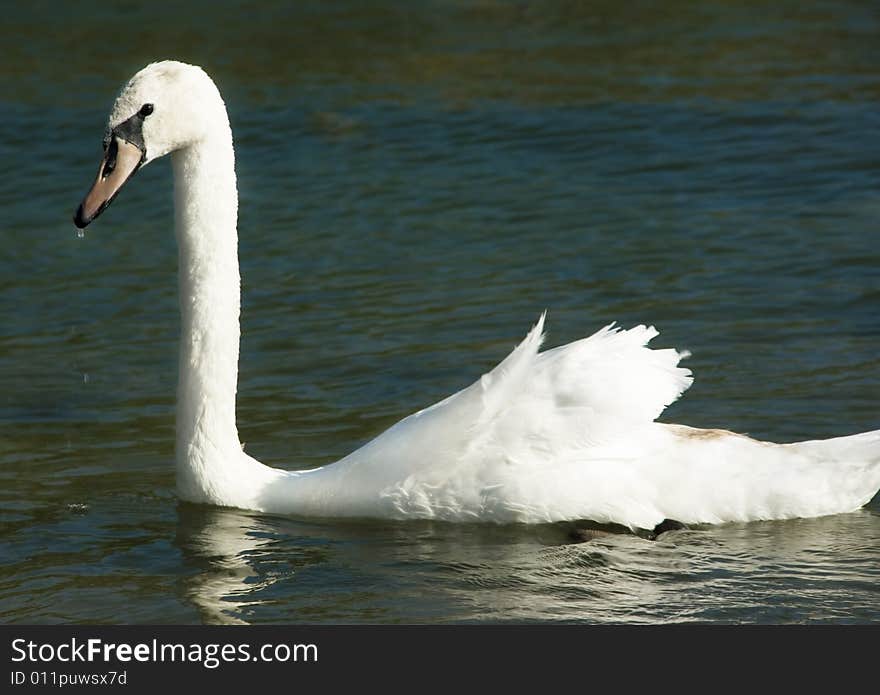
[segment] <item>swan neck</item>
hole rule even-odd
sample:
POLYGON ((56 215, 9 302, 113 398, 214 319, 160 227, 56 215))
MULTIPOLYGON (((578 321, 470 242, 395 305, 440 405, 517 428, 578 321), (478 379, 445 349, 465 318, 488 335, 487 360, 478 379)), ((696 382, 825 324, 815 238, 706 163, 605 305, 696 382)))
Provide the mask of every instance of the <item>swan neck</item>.
MULTIPOLYGON (((181 322, 177 424, 178 486, 184 490, 214 476, 217 468, 241 452, 235 418, 240 332, 240 281, 237 245, 237 194, 231 131, 224 111, 216 129, 199 142, 174 153, 172 158, 175 184, 175 224, 179 253, 179 291, 181 322)), ((192 490, 188 497, 205 497, 192 490)))

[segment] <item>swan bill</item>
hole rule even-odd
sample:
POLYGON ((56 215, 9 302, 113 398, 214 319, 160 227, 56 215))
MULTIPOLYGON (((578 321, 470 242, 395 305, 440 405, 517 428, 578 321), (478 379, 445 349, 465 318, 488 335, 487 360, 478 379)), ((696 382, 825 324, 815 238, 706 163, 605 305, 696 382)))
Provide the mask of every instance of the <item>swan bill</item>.
POLYGON ((138 146, 118 136, 114 136, 106 149, 99 168, 96 180, 78 208, 74 217, 74 224, 81 229, 85 227, 108 207, 123 186, 141 165, 145 157, 145 152, 138 146))

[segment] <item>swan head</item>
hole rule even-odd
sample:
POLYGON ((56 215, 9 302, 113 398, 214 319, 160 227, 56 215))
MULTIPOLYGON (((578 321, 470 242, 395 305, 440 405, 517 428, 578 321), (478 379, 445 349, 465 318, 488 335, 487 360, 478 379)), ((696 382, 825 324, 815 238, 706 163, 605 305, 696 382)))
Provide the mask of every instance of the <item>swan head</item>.
POLYGON ((200 67, 175 61, 163 61, 150 64, 135 74, 121 90, 112 107, 103 139, 103 155, 95 182, 76 211, 73 223, 82 229, 98 216, 113 200, 127 181, 146 163, 175 151, 186 148, 206 138, 218 127, 229 128, 223 101, 213 81, 200 67))

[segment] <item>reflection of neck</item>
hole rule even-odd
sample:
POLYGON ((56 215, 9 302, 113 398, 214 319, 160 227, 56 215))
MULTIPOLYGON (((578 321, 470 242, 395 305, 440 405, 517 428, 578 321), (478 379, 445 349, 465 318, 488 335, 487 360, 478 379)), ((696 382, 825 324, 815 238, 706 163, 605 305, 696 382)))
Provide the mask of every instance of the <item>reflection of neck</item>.
MULTIPOLYGON (((235 458, 241 452, 235 420, 235 410, 239 349, 240 280, 237 250, 237 192, 231 131, 225 113, 220 123, 202 140, 173 154, 175 193, 176 236, 179 249, 179 295, 181 318, 177 423, 177 451, 178 485, 182 490, 195 492, 217 478, 225 461, 235 458)), ((206 496, 203 492, 185 496, 199 498, 206 496)))
POLYGON ((277 530, 271 522, 262 518, 230 510, 201 506, 180 506, 178 510, 178 519, 176 543, 188 564, 200 569, 184 580, 185 594, 199 610, 203 621, 214 624, 246 624, 252 608, 259 603, 262 590, 271 587, 280 576, 275 573, 259 572, 255 562, 261 550, 268 549, 278 537, 277 530))

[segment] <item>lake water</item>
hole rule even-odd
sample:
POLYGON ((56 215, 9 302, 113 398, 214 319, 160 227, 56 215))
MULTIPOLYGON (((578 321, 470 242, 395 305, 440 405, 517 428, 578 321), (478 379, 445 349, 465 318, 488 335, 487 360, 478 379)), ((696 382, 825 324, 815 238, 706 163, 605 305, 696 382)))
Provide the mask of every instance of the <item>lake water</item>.
POLYGON ((0 29, 0 133, 2 237, 0 292, 0 622, 199 623, 535 621, 622 622, 871 622, 880 619, 880 499, 856 513, 818 519, 726 525, 671 532, 655 543, 626 535, 571 545, 567 527, 315 521, 180 504, 174 495, 173 446, 178 318, 169 161, 147 167, 81 240, 70 218, 95 173, 106 114, 122 82, 149 61, 170 56, 205 66, 229 103, 238 161, 243 302, 239 429, 248 451, 270 465, 304 469, 340 458, 401 417, 466 386, 504 356, 546 307, 550 346, 570 341, 611 322, 655 324, 662 332, 655 344, 689 349, 696 382, 663 420, 732 429, 776 442, 833 436, 880 428, 880 109, 880 16, 875 2, 396 2, 263 2, 254 7, 228 2, 22 3, 6 10, 0 29))

